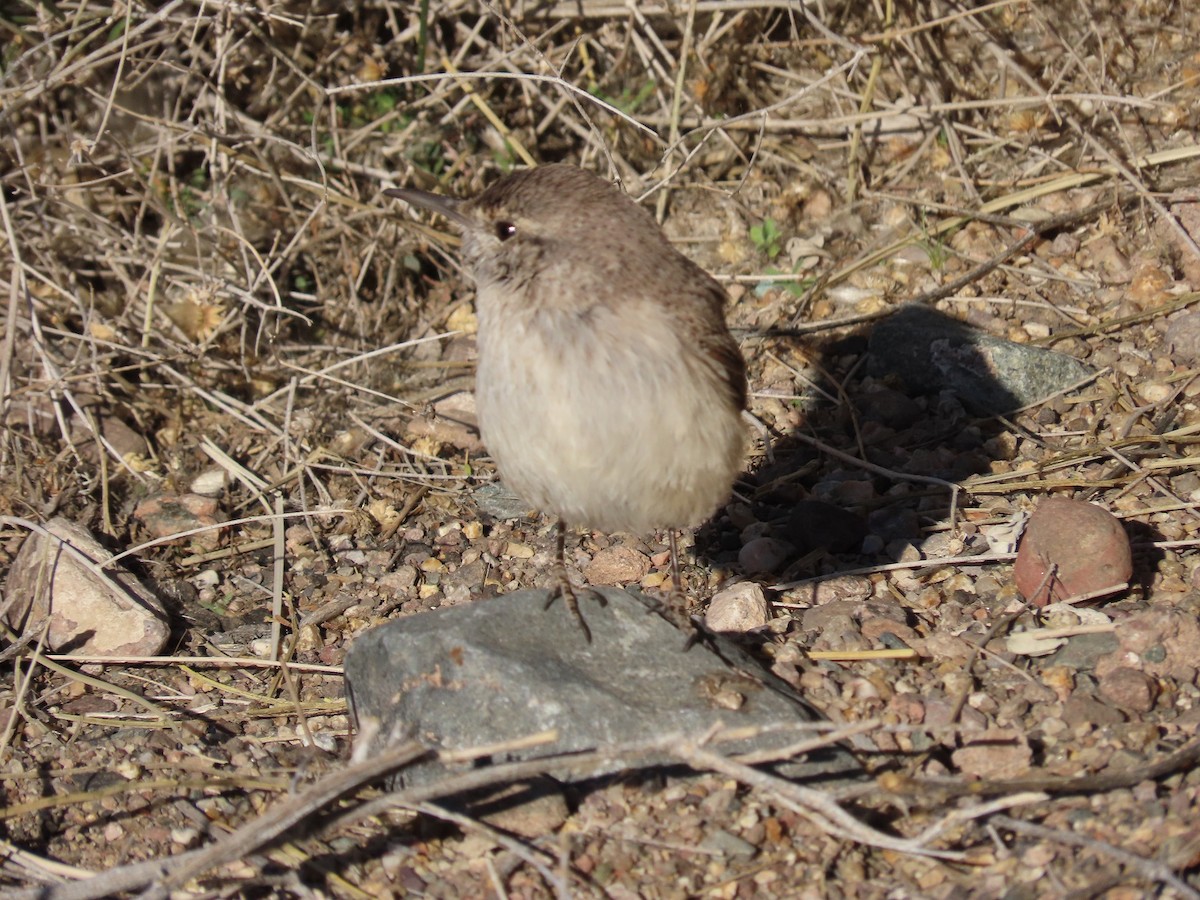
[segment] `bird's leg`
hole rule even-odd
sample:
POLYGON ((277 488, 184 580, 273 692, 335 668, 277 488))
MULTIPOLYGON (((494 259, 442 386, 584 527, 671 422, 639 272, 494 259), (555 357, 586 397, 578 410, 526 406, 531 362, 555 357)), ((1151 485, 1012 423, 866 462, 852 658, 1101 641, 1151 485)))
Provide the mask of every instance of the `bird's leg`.
POLYGON ((672 587, 672 594, 686 597, 683 590, 678 557, 677 536, 675 529, 669 529, 669 543, 671 567, 672 587))
POLYGON ((676 529, 668 529, 671 570, 671 588, 667 593, 663 611, 665 617, 688 635, 687 647, 697 640, 697 628, 690 615, 691 603, 683 587, 680 569, 676 529))
POLYGON ((668 531, 671 562, 672 587, 660 612, 669 621, 684 633, 685 639, 683 648, 685 652, 698 643, 702 641, 711 648, 715 648, 713 633, 709 631, 703 621, 692 617, 691 612, 692 603, 683 589, 678 556, 677 536, 675 530, 668 531))
MULTIPOLYGON (((592 643, 591 632, 580 610, 576 593, 568 574, 565 557, 566 524, 560 519, 557 524, 555 570, 556 582, 550 593, 544 608, 548 609, 556 599, 562 598, 568 609, 579 625, 587 642, 592 643)), ((602 606, 607 602, 602 594, 589 588, 585 590, 596 597, 602 606)))

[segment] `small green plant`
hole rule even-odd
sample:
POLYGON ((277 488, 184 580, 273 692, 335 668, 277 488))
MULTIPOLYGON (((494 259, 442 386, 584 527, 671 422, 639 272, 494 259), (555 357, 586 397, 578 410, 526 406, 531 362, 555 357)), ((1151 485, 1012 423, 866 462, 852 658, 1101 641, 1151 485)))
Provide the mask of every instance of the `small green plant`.
POLYGON ((442 142, 437 140, 426 140, 424 141, 414 141, 407 145, 403 153, 404 158, 420 169, 438 177, 448 168, 449 162, 445 155, 445 148, 442 142))
POLYGON ((923 211, 918 218, 923 237, 915 243, 928 257, 931 269, 937 273, 943 270, 951 254, 947 241, 957 230, 936 234, 931 234, 925 213, 923 211))
POLYGON ((750 239, 757 249, 771 260, 775 259, 782 251, 781 233, 777 224, 772 218, 766 218, 759 224, 751 226, 749 230, 750 239))
MULTIPOLYGON (((771 261, 777 260, 783 252, 783 236, 775 219, 767 217, 759 224, 749 227, 749 238, 757 249, 771 261)), ((768 280, 760 282, 755 289, 760 295, 770 290, 777 288, 787 291, 797 297, 802 297, 816 280, 810 277, 800 279, 794 278, 799 272, 801 263, 798 262, 791 272, 774 266, 769 266, 764 269, 765 275, 788 276, 778 281, 768 280)))
POLYGON ((653 79, 644 83, 635 90, 627 87, 622 89, 621 94, 614 96, 604 93, 595 83, 588 88, 589 93, 627 114, 632 115, 637 113, 639 109, 653 93, 656 87, 656 83, 653 79))
POLYGON ((123 36, 129 24, 129 18, 126 16, 120 19, 111 27, 107 36, 107 41, 110 43, 117 41, 123 36))
MULTIPOLYGON (((777 288, 787 291, 797 298, 802 298, 816 282, 816 277, 807 277, 797 280, 792 276, 785 280, 761 282, 758 286, 758 291, 763 293, 767 290, 777 288)), ((764 273, 770 275, 795 276, 798 272, 787 272, 774 267, 767 267, 764 273)))
POLYGON ((388 117, 403 100, 399 92, 392 90, 381 90, 369 94, 353 103, 339 104, 337 108, 339 124, 344 127, 359 129, 378 123, 377 128, 383 133, 393 132, 405 127, 410 117, 388 117))
POLYGON ((930 239, 925 239, 918 242, 918 246, 925 252, 929 260, 931 268, 934 272, 939 272, 943 270, 950 254, 946 245, 941 241, 930 239))
MULTIPOLYGON (((392 90, 380 90, 367 95, 362 99, 349 103, 338 104, 336 108, 337 127, 359 129, 372 126, 381 133, 386 134, 400 131, 410 123, 412 116, 407 114, 393 115, 397 107, 402 104, 404 98, 401 92, 392 90)), ((326 153, 333 154, 336 149, 331 132, 320 128, 316 138, 326 153)), ((301 110, 300 116, 305 125, 312 125, 318 117, 313 110, 301 110)))
POLYGON ((505 138, 502 148, 496 148, 492 150, 492 157, 502 173, 507 175, 514 170, 519 161, 516 153, 510 141, 505 138))
POLYGON ((202 166, 192 170, 176 182, 176 189, 172 192, 165 182, 160 182, 160 196, 166 204, 174 209, 175 214, 192 222, 209 204, 209 195, 211 191, 211 182, 209 170, 202 166))

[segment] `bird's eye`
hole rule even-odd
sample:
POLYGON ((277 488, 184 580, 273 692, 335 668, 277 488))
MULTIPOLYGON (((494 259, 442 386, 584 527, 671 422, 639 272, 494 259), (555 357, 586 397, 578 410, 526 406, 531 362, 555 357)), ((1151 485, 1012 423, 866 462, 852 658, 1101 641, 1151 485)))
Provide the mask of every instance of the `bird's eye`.
POLYGON ((506 241, 515 235, 517 231, 517 227, 514 223, 507 221, 499 221, 495 223, 495 233, 497 238, 501 241, 506 241))

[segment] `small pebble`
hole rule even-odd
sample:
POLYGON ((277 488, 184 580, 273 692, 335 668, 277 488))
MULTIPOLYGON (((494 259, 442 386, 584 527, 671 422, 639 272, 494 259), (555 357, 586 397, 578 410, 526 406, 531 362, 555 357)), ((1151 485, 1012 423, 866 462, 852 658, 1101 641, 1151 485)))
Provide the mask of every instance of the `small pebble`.
POLYGON ((964 775, 992 780, 1018 777, 1028 772, 1032 758, 1032 752, 1023 735, 1018 732, 990 729, 981 734, 973 735, 971 743, 953 752, 952 757, 955 764, 964 775))
POLYGON ((742 582, 722 590, 713 596, 705 617, 705 622, 708 628, 716 632, 744 633, 766 625, 770 617, 770 607, 761 586, 753 582, 742 582))
POLYGON ((216 549, 220 539, 217 524, 218 502, 213 498, 190 493, 180 494, 163 493, 146 498, 135 507, 132 515, 156 538, 165 538, 202 529, 197 532, 176 540, 192 542, 206 549, 216 549))
POLYGON ((532 558, 536 549, 529 545, 512 541, 506 543, 504 551, 504 555, 511 558, 520 559, 528 559, 532 558))
POLYGON ((481 486, 473 493, 472 498, 479 510, 499 520, 509 520, 531 516, 535 512, 530 504, 509 490, 501 482, 493 482, 481 486))
POLYGON ((1157 681, 1146 674, 1130 667, 1119 667, 1108 673, 1100 679, 1099 688, 1101 694, 1119 708, 1126 709, 1141 713, 1149 712, 1154 706, 1158 691, 1157 681))
POLYGON ((786 597, 788 602, 799 604, 820 605, 839 600, 864 600, 872 595, 872 582, 864 576, 833 576, 818 582, 811 582, 793 590, 786 597))
POLYGON ((1086 694, 1075 692, 1063 705, 1061 719, 1074 730, 1082 726, 1099 727, 1115 725, 1125 721, 1124 716, 1111 702, 1102 702, 1086 694))
POLYGON ((893 428, 901 429, 910 427, 917 422, 924 413, 922 406, 915 400, 905 394, 889 388, 884 388, 855 398, 855 404, 864 418, 880 422, 893 428))
POLYGON ((757 848, 738 837, 723 830, 718 830, 709 834, 699 845, 701 849, 721 854, 723 856, 746 860, 751 859, 757 852, 757 848))
POLYGON ((212 468, 201 473, 194 478, 190 486, 191 492, 200 495, 210 497, 216 497, 221 494, 229 480, 226 470, 219 468, 212 468))
POLYGON ((589 584, 600 585, 624 585, 637 583, 650 571, 650 561, 645 554, 626 546, 617 546, 599 550, 583 570, 584 576, 589 584))
POLYGON ((1179 315, 1170 320, 1165 337, 1165 342, 1169 351, 1180 363, 1191 363, 1200 360, 1200 312, 1191 311, 1179 315))
POLYGON ((743 572, 748 575, 772 573, 780 569, 797 554, 795 547, 787 542, 772 538, 760 537, 747 542, 739 552, 738 561, 743 572))
POLYGON ((1033 322, 1026 322, 1023 326, 1023 330, 1028 337, 1039 339, 1045 338, 1049 336, 1050 332, 1049 326, 1043 323, 1033 322))
POLYGON ((1171 283, 1171 278, 1164 270, 1154 263, 1148 261, 1144 261, 1136 264, 1129 287, 1128 295, 1130 299, 1143 309, 1161 304, 1165 292, 1171 283))
POLYGON ((1050 252, 1055 256, 1069 259, 1074 257, 1078 251, 1080 246, 1080 241, 1078 236, 1064 232, 1057 235, 1052 242, 1050 248, 1050 252))
POLYGON ((1136 388, 1139 396, 1148 403, 1158 404, 1167 400, 1175 393, 1175 389, 1169 385, 1161 382, 1151 381, 1140 383, 1136 388))
POLYGON ((781 530, 781 536, 796 547, 797 552, 802 555, 817 549, 825 549, 834 554, 857 552, 861 548, 866 532, 866 524, 862 517, 837 505, 817 500, 804 500, 796 503, 791 510, 786 524, 781 530))

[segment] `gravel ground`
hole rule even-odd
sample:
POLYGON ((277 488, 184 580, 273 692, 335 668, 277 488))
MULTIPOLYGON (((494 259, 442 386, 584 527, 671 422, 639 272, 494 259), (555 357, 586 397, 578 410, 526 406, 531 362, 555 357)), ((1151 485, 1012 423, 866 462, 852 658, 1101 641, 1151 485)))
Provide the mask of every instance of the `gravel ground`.
MULTIPOLYGON (((6 573, 32 525, 60 515, 95 534, 168 603, 173 634, 156 659, 34 656, 38 633, 6 636, 0 689, 5 891, 81 877, 209 846, 345 766, 352 736, 339 665, 353 637, 385 620, 553 582, 554 523, 500 503, 492 464, 471 425, 475 319, 449 236, 382 201, 379 188, 402 183, 467 195, 529 158, 583 164, 662 207, 667 234, 726 285, 759 423, 731 503, 687 541, 684 583, 699 612, 724 585, 752 579, 774 603, 757 652, 847 737, 871 777, 827 792, 861 823, 909 839, 938 824, 927 846, 954 859, 873 847, 824 825, 779 788, 718 771, 668 775, 630 765, 627 776, 566 788, 554 802, 493 821, 414 801, 354 817, 383 788, 365 787, 312 813, 274 844, 197 876, 178 896, 1079 897, 1200 897, 1200 723, 1197 433, 1200 429, 1200 147, 1200 9, 1152 0, 1138 3, 1003 3, 978 11, 940 4, 883 15, 851 3, 811 10, 700 2, 689 12, 565 5, 540 11, 433 2, 425 29, 416 5, 253 9, 36 4, 0 14, 7 37, 0 93, 4 308, 0 571, 6 573), (866 368, 867 347, 882 318, 913 299, 1000 339, 1055 349, 1093 367, 1087 382, 1015 413, 980 415, 952 392, 921 393, 866 368), (1129 587, 1080 604, 1027 607, 1018 589, 1005 529, 1052 497, 1087 500, 1119 519, 1133 551, 1129 587), (1019 633, 1057 628, 1058 644, 1031 646, 1019 633), (354 87, 427 71, 436 79, 354 87)), ((567 555, 584 580, 659 590, 670 578, 666 535, 572 534, 567 555)))

